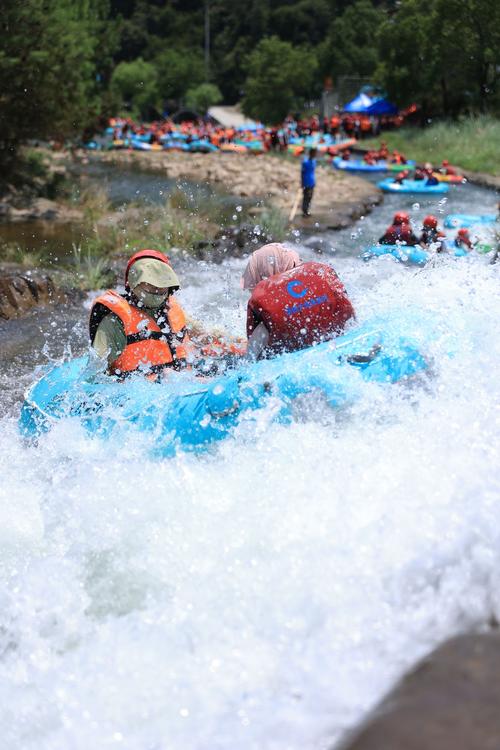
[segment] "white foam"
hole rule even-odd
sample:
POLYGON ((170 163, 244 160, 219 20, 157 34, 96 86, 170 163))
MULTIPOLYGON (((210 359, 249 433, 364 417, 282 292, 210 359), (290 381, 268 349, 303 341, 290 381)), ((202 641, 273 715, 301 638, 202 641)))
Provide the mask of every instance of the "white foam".
MULTIPOLYGON (((433 269, 415 272, 392 263, 366 265, 348 257, 335 262, 354 300, 360 320, 414 303, 444 318, 444 332, 431 347, 434 375, 428 384, 409 389, 371 385, 349 414, 286 426, 270 424, 267 415, 203 457, 182 454, 164 462, 149 459, 142 439, 132 432, 120 446, 89 439, 73 420, 61 423, 34 448, 23 444, 12 418, 3 418, 0 445, 3 496, 0 613, 0 725, 4 750, 102 750, 116 746, 128 750, 289 750, 326 747, 364 714, 403 671, 437 643, 462 629, 484 626, 492 615, 500 616, 499 474, 497 461, 499 384, 495 374, 500 352, 498 270, 482 262, 446 260, 433 269), (448 342, 460 343, 449 359, 448 342)), ((235 290, 243 262, 228 263, 228 296, 217 297, 220 269, 207 268, 205 285, 194 287, 187 272, 184 302, 195 317, 229 321, 229 328, 243 331, 244 296, 235 290)))

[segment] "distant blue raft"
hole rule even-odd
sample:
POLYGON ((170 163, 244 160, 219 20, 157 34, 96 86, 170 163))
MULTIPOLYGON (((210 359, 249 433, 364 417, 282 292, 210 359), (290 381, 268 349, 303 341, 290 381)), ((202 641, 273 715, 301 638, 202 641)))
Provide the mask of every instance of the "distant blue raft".
POLYGON ((445 228, 467 228, 472 226, 495 223, 497 220, 497 216, 493 214, 479 215, 451 214, 446 217, 444 223, 445 228))
POLYGON ((415 161, 410 161, 403 165, 397 165, 388 163, 384 160, 372 165, 368 164, 361 160, 344 160, 340 157, 333 157, 333 166, 339 170, 357 172, 368 172, 372 173, 392 171, 396 171, 406 169, 414 169, 415 165, 415 161))
MULTIPOLYGON (((366 249, 361 256, 363 260, 367 261, 373 258, 390 255, 399 261, 422 266, 431 258, 436 256, 436 253, 425 251, 421 246, 391 245, 377 244, 366 249)), ((449 250, 438 254, 444 256, 452 253, 456 257, 463 257, 468 254, 466 250, 454 246, 449 250)))
POLYGON ((378 187, 385 192, 405 194, 412 193, 418 194, 439 195, 447 193, 449 190, 449 185, 446 183, 440 183, 436 185, 427 185, 425 180, 412 180, 406 179, 401 183, 395 182, 389 178, 378 183, 378 187))
POLYGON ((64 418, 75 418, 90 434, 102 437, 119 436, 131 428, 148 434, 152 443, 152 454, 171 457, 177 450, 206 450, 210 444, 230 436, 244 415, 269 407, 272 420, 284 423, 292 421, 295 400, 304 394, 321 393, 333 408, 355 402, 362 393, 366 380, 387 384, 400 382, 426 370, 428 365, 420 350, 420 343, 426 332, 405 312, 406 319, 375 320, 330 341, 302 351, 285 354, 273 359, 240 366, 210 380, 195 377, 189 373, 171 373, 167 381, 156 383, 137 375, 122 383, 110 376, 94 374, 86 357, 67 362, 48 371, 26 394, 20 417, 20 427, 23 435, 36 438, 64 418))

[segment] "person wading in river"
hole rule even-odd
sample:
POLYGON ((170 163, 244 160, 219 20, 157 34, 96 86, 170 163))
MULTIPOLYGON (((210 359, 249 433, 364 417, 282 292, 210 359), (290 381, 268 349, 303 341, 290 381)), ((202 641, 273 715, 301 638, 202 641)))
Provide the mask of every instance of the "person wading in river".
POLYGON ((147 249, 135 253, 128 262, 125 275, 125 291, 123 295, 110 289, 93 301, 89 325, 91 343, 98 355, 108 361, 108 373, 122 377, 138 370, 153 379, 166 369, 183 369, 193 357, 194 348, 188 338, 185 314, 173 295, 181 286, 167 256, 159 251, 147 249))
POLYGON ((310 207, 316 182, 315 181, 316 155, 316 149, 311 148, 309 152, 309 156, 303 160, 301 168, 301 181, 303 193, 302 210, 302 215, 306 217, 310 216, 310 207))

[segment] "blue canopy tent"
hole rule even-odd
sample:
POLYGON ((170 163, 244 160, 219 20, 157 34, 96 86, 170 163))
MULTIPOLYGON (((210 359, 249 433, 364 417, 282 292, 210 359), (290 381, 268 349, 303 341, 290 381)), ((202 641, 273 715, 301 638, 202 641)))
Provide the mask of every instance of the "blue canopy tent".
POLYGON ((373 104, 373 100, 365 94, 361 93, 354 99, 345 106, 343 111, 348 112, 357 113, 364 112, 373 104))
POLYGON ((371 115, 392 115, 398 113, 398 108, 387 100, 385 99, 379 99, 374 101, 370 107, 366 110, 366 114, 371 115))
POLYGON ((398 109, 385 98, 372 99, 365 94, 361 93, 344 107, 344 112, 372 115, 388 115, 397 113, 398 109))

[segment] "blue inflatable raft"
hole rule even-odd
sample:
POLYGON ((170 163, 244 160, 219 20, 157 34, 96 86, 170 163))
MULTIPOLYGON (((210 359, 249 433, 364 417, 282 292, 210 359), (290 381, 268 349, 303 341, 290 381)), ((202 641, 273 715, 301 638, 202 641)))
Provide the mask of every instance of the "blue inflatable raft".
MULTIPOLYGON (((363 251, 361 256, 363 260, 368 261, 374 258, 383 256, 390 255, 400 262, 414 264, 422 266, 431 258, 436 256, 436 253, 425 251, 421 246, 397 245, 390 245, 378 244, 370 247, 363 251)), ((463 257, 469 254, 463 248, 453 247, 439 254, 444 255, 452 254, 456 257, 463 257)))
POLYGON ((447 228, 466 228, 477 225, 496 223, 498 217, 494 214, 480 215, 452 214, 445 217, 444 226, 447 228))
POLYGON ((378 183, 378 187, 385 192, 405 194, 408 193, 435 195, 446 194, 449 190, 449 185, 446 183, 440 183, 436 185, 427 185, 425 180, 412 180, 406 179, 401 183, 395 182, 389 178, 378 183))
POLYGON ((74 418, 92 435, 107 437, 132 429, 149 433, 153 455, 172 456, 177 449, 204 450, 212 443, 230 435, 243 417, 247 420, 252 412, 269 407, 270 419, 281 422, 292 421, 297 397, 320 392, 332 408, 354 403, 360 396, 367 380, 387 384, 403 381, 426 370, 428 365, 420 350, 420 342, 424 340, 423 330, 406 312, 406 319, 375 320, 350 331, 336 339, 302 351, 285 354, 273 359, 239 366, 211 379, 196 378, 190 372, 170 373, 168 380, 157 384, 137 375, 124 382, 103 374, 96 375, 87 357, 66 362, 48 371, 27 392, 20 416, 20 429, 25 436, 37 437, 63 418, 74 418))
POLYGON ((343 171, 364 172, 375 173, 379 172, 396 171, 404 169, 414 169, 415 165, 415 161, 410 161, 403 165, 396 165, 389 164, 385 161, 381 161, 373 165, 367 164, 361 160, 344 160, 340 157, 334 157, 332 161, 335 168, 343 171))

